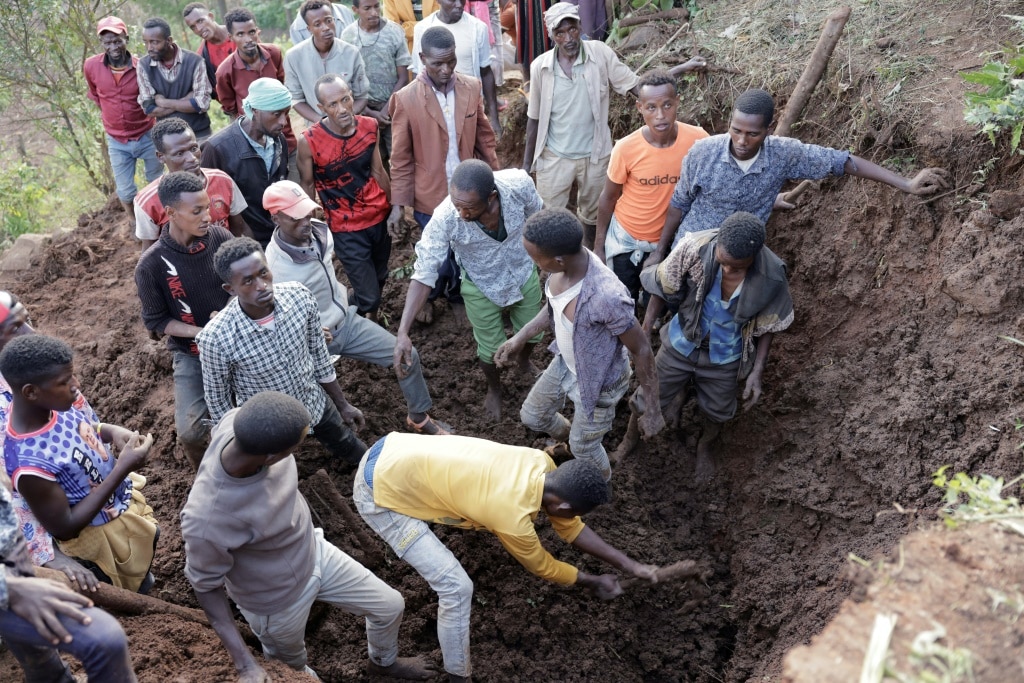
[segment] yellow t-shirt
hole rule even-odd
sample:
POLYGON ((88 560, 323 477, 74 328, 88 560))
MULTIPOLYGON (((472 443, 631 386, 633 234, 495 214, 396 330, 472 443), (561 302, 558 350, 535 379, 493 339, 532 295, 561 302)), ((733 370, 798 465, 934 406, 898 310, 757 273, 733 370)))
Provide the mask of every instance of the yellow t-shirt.
MULTIPOLYGON (((529 571, 542 578, 564 585, 575 584, 578 569, 555 559, 542 547, 533 524, 541 505, 545 473, 555 470, 555 464, 544 452, 531 448, 511 446, 464 436, 425 436, 412 434, 390 433, 373 470, 374 501, 377 505, 417 519, 469 529, 488 530, 495 534, 506 549, 529 571)), ((571 544, 585 527, 579 517, 569 519, 550 517, 551 525, 562 539, 571 544)))
POLYGON ((677 122, 677 136, 674 144, 667 148, 653 147, 643 136, 642 129, 632 133, 616 143, 611 154, 607 174, 609 180, 622 186, 622 194, 616 204, 614 213, 619 223, 633 238, 650 242, 657 242, 661 234, 672 193, 679 178, 684 157, 697 140, 708 137, 708 133, 699 127, 677 122))

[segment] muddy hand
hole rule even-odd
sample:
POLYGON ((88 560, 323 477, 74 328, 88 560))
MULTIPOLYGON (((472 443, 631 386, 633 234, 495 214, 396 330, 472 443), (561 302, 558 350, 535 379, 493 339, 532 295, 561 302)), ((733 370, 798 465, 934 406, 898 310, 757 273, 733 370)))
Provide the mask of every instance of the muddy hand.
POLYGON ((782 192, 777 195, 774 201, 773 210, 791 210, 795 208, 795 204, 786 200, 787 193, 782 192))
POLYGON ((664 428, 666 424, 659 406, 647 406, 644 412, 638 419, 638 424, 642 438, 647 441, 656 435, 664 428))
POLYGON ((760 399, 762 392, 761 378, 759 373, 753 372, 748 378, 742 396, 744 402, 742 410, 745 412, 749 411, 760 399))
POLYGON ((502 368, 506 368, 511 366, 522 348, 522 344, 518 343, 514 337, 501 345, 494 354, 494 362, 497 367, 502 368))
POLYGON ((909 193, 916 195, 925 195, 934 193, 949 186, 948 179, 950 174, 947 170, 940 168, 928 168, 919 172, 910 182, 909 193))

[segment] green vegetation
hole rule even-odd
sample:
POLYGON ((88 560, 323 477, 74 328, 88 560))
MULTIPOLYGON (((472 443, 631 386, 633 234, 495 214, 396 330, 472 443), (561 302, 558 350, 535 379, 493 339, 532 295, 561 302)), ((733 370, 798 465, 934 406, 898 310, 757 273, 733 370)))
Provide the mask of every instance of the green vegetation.
MULTIPOLYGON (((978 70, 964 73, 964 81, 985 87, 984 92, 967 92, 964 118, 968 123, 979 127, 981 132, 995 145, 999 136, 1009 131, 1011 153, 1019 149, 1024 126, 1024 60, 1024 42, 1005 48, 1001 55, 1002 60, 988 62, 978 70)), ((1024 16, 1004 15, 1015 22, 1017 29, 1024 33, 1024 16)))
POLYGON ((1018 498, 1011 496, 1004 497, 1004 490, 1015 486, 1024 478, 1023 474, 1007 483, 1002 478, 984 474, 976 477, 960 472, 948 477, 945 473, 949 466, 942 466, 933 477, 933 484, 944 490, 946 506, 941 513, 947 526, 953 529, 962 523, 983 522, 994 522, 1007 529, 1024 536, 1024 511, 1018 498))

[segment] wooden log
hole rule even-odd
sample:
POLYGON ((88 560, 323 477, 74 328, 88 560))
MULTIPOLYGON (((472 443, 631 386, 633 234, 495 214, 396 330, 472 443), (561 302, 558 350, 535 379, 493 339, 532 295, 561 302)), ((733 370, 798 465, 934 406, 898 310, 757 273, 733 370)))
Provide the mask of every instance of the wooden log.
POLYGON ((788 136, 792 126, 799 118, 810 97, 823 74, 829 60, 842 34, 851 12, 850 6, 842 6, 831 14, 825 21, 820 38, 804 70, 793 91, 774 133, 780 136, 788 136))
POLYGON ((371 569, 375 569, 384 563, 384 556, 377 545, 367 532, 366 523, 353 510, 347 500, 342 497, 328 474, 323 468, 310 477, 307 481, 327 496, 327 500, 339 513, 344 519, 350 531, 354 534, 357 543, 364 554, 364 565, 371 569))
POLYGON ((641 25, 653 21, 670 21, 677 20, 684 21, 689 18, 689 11, 685 8, 676 8, 665 11, 659 11, 648 14, 638 15, 630 15, 619 20, 618 25, 620 28, 624 28, 641 25))
POLYGON ((154 597, 136 593, 104 583, 99 583, 96 592, 80 590, 78 585, 70 580, 63 572, 41 567, 34 567, 37 577, 50 579, 62 584, 90 598, 95 605, 120 615, 139 616, 153 614, 169 614, 191 622, 208 625, 205 613, 201 610, 176 605, 154 597))

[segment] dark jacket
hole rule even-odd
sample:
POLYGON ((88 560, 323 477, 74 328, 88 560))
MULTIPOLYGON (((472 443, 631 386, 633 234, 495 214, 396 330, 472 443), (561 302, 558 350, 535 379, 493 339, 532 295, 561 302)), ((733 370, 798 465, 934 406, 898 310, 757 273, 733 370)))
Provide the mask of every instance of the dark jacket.
POLYGON ((269 175, 262 157, 255 151, 240 127, 241 119, 211 137, 203 147, 201 162, 202 167, 220 169, 229 175, 238 186, 248 205, 242 215, 254 234, 255 239, 265 248, 269 242, 275 227, 268 212, 263 207, 263 193, 271 183, 287 179, 288 173, 287 143, 283 134, 275 135, 275 155, 269 175))

